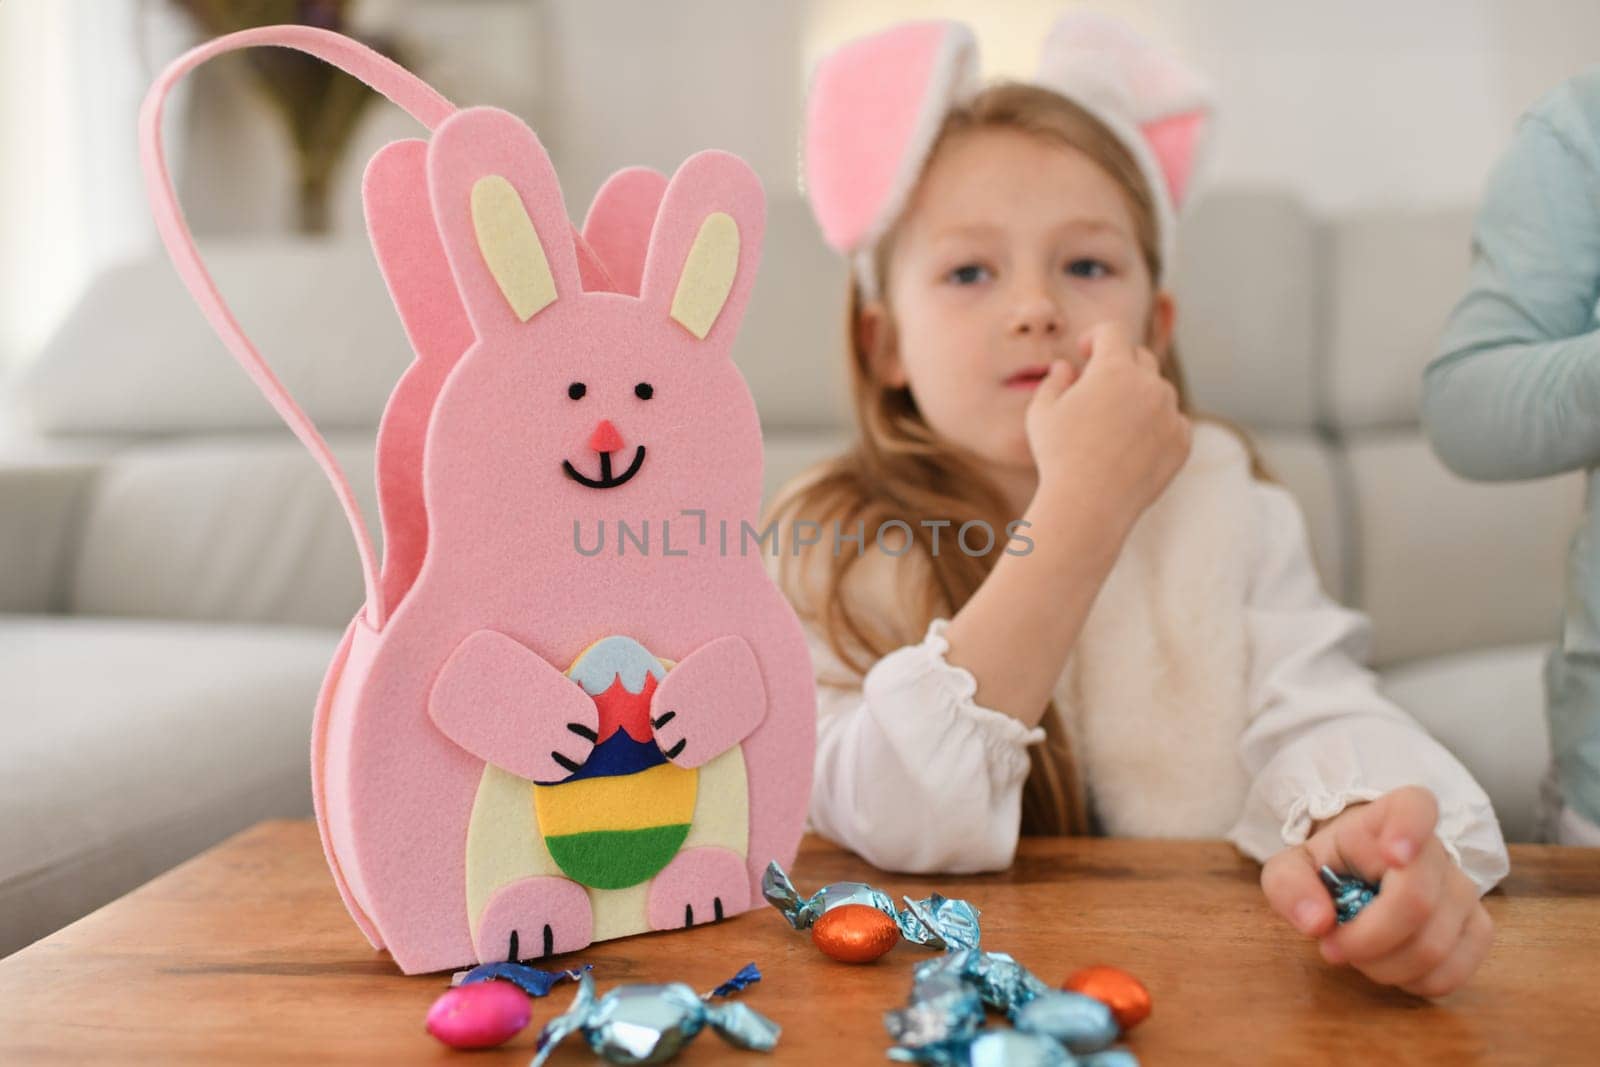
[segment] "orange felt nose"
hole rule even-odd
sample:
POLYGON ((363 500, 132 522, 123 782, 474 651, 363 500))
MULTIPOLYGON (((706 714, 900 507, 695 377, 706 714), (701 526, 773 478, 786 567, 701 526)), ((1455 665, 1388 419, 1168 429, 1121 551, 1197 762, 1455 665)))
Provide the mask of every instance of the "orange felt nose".
POLYGON ((601 420, 595 428, 589 440, 589 447, 598 452, 604 453, 617 451, 623 448, 624 443, 620 434, 609 420, 601 420))

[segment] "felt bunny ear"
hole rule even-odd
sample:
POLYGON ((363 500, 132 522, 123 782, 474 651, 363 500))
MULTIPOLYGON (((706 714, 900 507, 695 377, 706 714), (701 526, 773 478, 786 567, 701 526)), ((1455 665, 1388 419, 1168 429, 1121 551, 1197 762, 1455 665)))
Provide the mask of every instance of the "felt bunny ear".
POLYGON ((957 21, 931 20, 905 23, 847 43, 820 60, 813 73, 807 107, 803 152, 806 190, 826 243, 846 255, 872 247, 902 209, 950 104, 970 92, 976 78, 976 45, 970 29, 957 21))
MULTIPOLYGON (((739 157, 717 150, 704 150, 684 161, 662 192, 642 265, 638 297, 718 353, 727 354, 752 290, 764 236, 766 213, 765 193, 755 172, 739 157)), ((641 191, 654 196, 654 182, 639 178, 641 191)))
POLYGON ((478 107, 460 110, 439 125, 428 147, 426 164, 433 212, 456 285, 478 339, 519 327, 562 297, 575 295, 583 289, 578 250, 553 166, 534 132, 515 116, 496 108, 478 107))
POLYGON ((1115 19, 1090 12, 1070 12, 1056 21, 1045 41, 1036 81, 1084 106, 1129 144, 1164 210, 1163 229, 1167 229, 1188 199, 1213 126, 1213 97, 1210 87, 1198 73, 1115 19))
POLYGON ((617 291, 637 296, 641 288, 645 257, 660 204, 668 186, 668 177, 652 169, 638 166, 618 170, 605 181, 592 202, 582 229, 583 238, 609 272, 617 291))

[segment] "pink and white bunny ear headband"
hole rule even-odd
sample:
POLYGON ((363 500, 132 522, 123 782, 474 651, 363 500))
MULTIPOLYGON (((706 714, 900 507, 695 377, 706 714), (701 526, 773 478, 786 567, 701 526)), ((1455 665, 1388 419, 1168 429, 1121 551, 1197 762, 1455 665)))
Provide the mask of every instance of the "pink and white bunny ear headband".
MULTIPOLYGON (((803 152, 806 191, 827 244, 851 259, 866 297, 878 295, 872 251, 903 209, 949 108, 970 98, 978 88, 976 43, 971 30, 959 21, 930 20, 903 23, 847 43, 824 57, 814 70, 807 108, 803 152)), ((1129 149, 1154 197, 1163 263, 1172 261, 1177 217, 1191 190, 1213 126, 1212 95, 1202 77, 1116 20, 1084 11, 1061 16, 1046 38, 1034 83, 1071 99, 1103 123, 1129 149)))

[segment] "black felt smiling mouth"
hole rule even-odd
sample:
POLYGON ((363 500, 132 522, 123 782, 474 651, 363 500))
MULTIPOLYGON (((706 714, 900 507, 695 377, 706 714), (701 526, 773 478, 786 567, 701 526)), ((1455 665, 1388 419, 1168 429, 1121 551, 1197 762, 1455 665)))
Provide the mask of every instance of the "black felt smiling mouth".
MULTIPOLYGON (((629 481, 639 470, 645 456, 645 446, 637 446, 632 461, 620 475, 612 474, 612 455, 625 454, 626 440, 609 418, 601 418, 595 425, 587 440, 587 447, 599 456, 600 470, 598 478, 592 478, 579 471, 570 460, 563 459, 563 469, 570 478, 584 486, 597 489, 617 488, 629 481)), ((587 386, 581 382, 574 382, 569 386, 568 395, 572 400, 581 400, 587 393, 587 386)), ((639 400, 650 400, 654 391, 650 383, 639 383, 633 392, 639 400)))
POLYGON ((589 477, 580 472, 569 460, 563 460, 563 469, 570 478, 587 487, 599 489, 615 488, 626 483, 638 472, 645 456, 645 447, 641 445, 636 448, 633 459, 624 471, 616 475, 612 474, 611 452, 600 452, 600 471, 598 479, 589 477))

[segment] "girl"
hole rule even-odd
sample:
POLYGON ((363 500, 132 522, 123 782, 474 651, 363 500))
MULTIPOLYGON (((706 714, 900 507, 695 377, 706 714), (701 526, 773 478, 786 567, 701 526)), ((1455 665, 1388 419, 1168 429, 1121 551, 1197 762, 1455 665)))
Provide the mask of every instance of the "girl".
POLYGON ((1489 800, 1462 766, 1378 691, 1362 665, 1367 620, 1331 601, 1319 588, 1294 498, 1264 478, 1244 438, 1215 422, 1193 420, 1171 341, 1177 307, 1162 285, 1176 218, 1209 115, 1200 84, 1118 24, 1080 13, 1052 30, 1038 82, 970 89, 975 48, 965 27, 941 22, 909 23, 843 47, 817 67, 807 116, 807 191, 829 243, 852 257, 851 373, 859 440, 849 451, 787 485, 768 513, 781 530, 806 521, 827 533, 808 553, 774 559, 774 573, 807 625, 817 674, 820 714, 812 825, 883 868, 912 872, 997 870, 1011 863, 1019 832, 1226 837, 1263 864, 1262 884, 1270 905, 1334 961, 1422 995, 1442 995, 1463 983, 1487 953, 1493 926, 1478 899, 1507 872, 1507 856, 1489 800), (1358 919, 1340 927, 1316 872, 1321 863, 1382 883, 1382 892, 1358 919))

